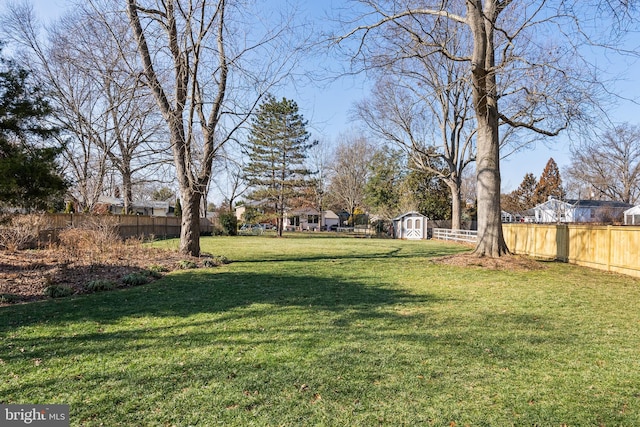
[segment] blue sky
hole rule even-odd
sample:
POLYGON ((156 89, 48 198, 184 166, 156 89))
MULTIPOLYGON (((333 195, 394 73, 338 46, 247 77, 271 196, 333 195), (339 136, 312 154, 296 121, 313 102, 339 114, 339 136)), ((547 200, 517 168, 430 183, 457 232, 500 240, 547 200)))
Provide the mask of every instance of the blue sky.
MULTIPOLYGON (((364 76, 338 80, 325 87, 307 86, 298 86, 289 93, 275 94, 296 100, 303 114, 309 121, 313 138, 333 142, 339 134, 354 130, 354 125, 349 119, 349 111, 353 104, 367 95, 368 82, 364 76)), ((503 192, 511 191, 519 185, 525 174, 530 172, 539 178, 549 158, 553 157, 561 170, 570 163, 570 142, 566 136, 559 136, 537 145, 503 160, 501 166, 503 192)), ((626 72, 626 80, 615 85, 613 89, 630 99, 640 99, 640 73, 634 72, 638 65, 628 60, 609 59, 608 68, 614 72, 626 72)), ((57 17, 71 3, 67 0, 31 0, 38 16, 45 19, 57 17)), ((628 121, 632 124, 640 124, 640 106, 630 102, 622 102, 619 108, 609 112, 610 116, 614 122, 628 121)), ((333 0, 301 1, 303 11, 317 17, 322 17, 335 5, 344 5, 345 1, 333 0)), ((635 34, 628 44, 637 48, 640 44, 640 38, 635 34)))

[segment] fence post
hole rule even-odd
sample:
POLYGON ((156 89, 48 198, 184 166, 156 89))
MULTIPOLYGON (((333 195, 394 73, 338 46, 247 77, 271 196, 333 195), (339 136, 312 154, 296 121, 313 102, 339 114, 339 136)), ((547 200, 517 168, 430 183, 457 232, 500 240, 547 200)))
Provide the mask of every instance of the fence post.
POLYGON ((608 224, 607 229, 607 246, 608 244, 607 253, 607 271, 611 271, 612 246, 612 226, 608 224))

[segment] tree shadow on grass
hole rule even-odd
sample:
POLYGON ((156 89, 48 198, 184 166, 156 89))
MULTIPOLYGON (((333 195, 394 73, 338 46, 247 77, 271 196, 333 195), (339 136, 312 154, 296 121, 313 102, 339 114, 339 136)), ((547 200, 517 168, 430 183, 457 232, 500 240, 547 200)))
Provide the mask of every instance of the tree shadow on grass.
POLYGON ((0 310, 0 333, 6 333, 16 328, 35 324, 64 325, 70 322, 89 321, 112 323, 123 317, 160 316, 170 316, 185 317, 200 313, 217 313, 254 304, 268 304, 276 306, 299 306, 314 310, 343 311, 349 309, 367 310, 367 308, 406 302, 428 303, 429 296, 416 295, 382 284, 375 285, 335 278, 285 272, 262 273, 258 272, 226 272, 199 269, 172 274, 157 282, 142 286, 115 291, 6 307, 0 310))

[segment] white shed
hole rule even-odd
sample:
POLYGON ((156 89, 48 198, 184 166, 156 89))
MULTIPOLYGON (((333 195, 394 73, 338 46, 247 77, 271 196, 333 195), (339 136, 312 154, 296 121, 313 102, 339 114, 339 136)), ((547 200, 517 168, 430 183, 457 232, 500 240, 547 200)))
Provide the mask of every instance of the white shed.
POLYGON ((640 225, 640 205, 631 208, 625 211, 624 212, 624 224, 627 225, 640 225))
POLYGON ((427 239, 427 226, 428 218, 418 212, 412 211, 404 214, 393 219, 394 233, 395 238, 414 240, 427 239))

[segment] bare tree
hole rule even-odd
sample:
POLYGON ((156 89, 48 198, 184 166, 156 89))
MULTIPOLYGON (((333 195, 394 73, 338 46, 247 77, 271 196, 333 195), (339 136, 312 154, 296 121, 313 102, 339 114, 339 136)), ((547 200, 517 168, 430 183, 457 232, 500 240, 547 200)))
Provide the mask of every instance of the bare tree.
MULTIPOLYGON (((598 89, 602 89, 591 73, 592 69, 579 53, 582 44, 596 41, 588 39, 589 13, 602 14, 602 9, 594 10, 576 1, 448 0, 415 2, 410 0, 358 0, 368 12, 354 21, 362 23, 353 27, 337 39, 337 43, 348 49, 348 40, 356 40, 349 54, 359 69, 383 66, 377 62, 381 50, 389 49, 393 52, 397 44, 389 42, 389 27, 398 30, 421 44, 424 56, 442 55, 449 60, 464 63, 469 71, 477 129, 477 160, 478 242, 475 252, 481 256, 500 256, 509 252, 502 235, 500 200, 500 147, 499 126, 502 121, 515 129, 526 129, 542 135, 553 136, 566 129, 571 121, 585 113, 584 107, 591 104, 598 89), (462 32, 469 41, 468 46, 456 46, 456 50, 431 35, 444 26, 449 33, 462 32)), ((615 2, 629 10, 630 2, 615 2)), ((402 57, 403 51, 396 51, 396 57, 402 57)), ((612 7, 613 12, 621 11, 612 7)))
POLYGON ((284 51, 280 43, 288 28, 286 22, 272 22, 273 27, 264 27, 259 15, 251 15, 249 4, 240 0, 203 0, 198 2, 170 0, 160 2, 149 0, 126 0, 126 11, 129 23, 134 33, 138 52, 143 64, 145 83, 151 90, 168 129, 182 202, 182 224, 180 252, 197 256, 200 252, 199 207, 212 175, 212 164, 222 147, 242 125, 274 81, 286 73, 286 67, 292 54, 284 51))
POLYGON ((334 153, 333 160, 330 166, 331 176, 329 186, 329 190, 334 200, 354 218, 355 208, 363 206, 365 195, 365 188, 368 178, 370 170, 369 166, 373 153, 372 145, 364 138, 351 135, 342 135, 334 153))
POLYGON ((461 229, 462 205, 461 191, 463 171, 475 158, 474 131, 470 93, 465 82, 447 73, 448 82, 442 82, 441 77, 435 70, 427 67, 431 71, 421 79, 414 79, 401 75, 395 80, 386 79, 379 81, 372 93, 372 99, 358 103, 354 114, 375 134, 403 148, 412 160, 412 164, 416 169, 435 174, 445 183, 451 192, 452 208, 452 229, 461 229))
POLYGON ((245 193, 249 187, 244 172, 244 165, 241 155, 234 155, 230 153, 227 146, 224 150, 224 154, 220 156, 214 164, 214 170, 218 170, 220 175, 224 175, 227 179, 219 179, 213 182, 219 193, 224 198, 225 210, 229 212, 233 211, 235 201, 245 193))
POLYGON ((566 171, 572 181, 588 189, 589 193, 593 192, 595 197, 599 198, 603 196, 608 199, 635 204, 640 198, 640 126, 623 123, 605 132, 597 139, 586 140, 572 150, 572 162, 566 171))
POLYGON ((84 210, 90 210, 105 189, 105 179, 110 168, 119 173, 125 212, 128 212, 133 198, 133 185, 141 182, 138 178, 154 173, 157 166, 168 159, 158 148, 158 141, 161 137, 159 117, 152 108, 153 104, 148 91, 141 83, 136 68, 136 52, 131 48, 132 36, 127 26, 118 20, 105 21, 90 9, 78 8, 48 29, 46 42, 39 39, 40 29, 30 6, 25 4, 11 6, 4 21, 6 30, 11 31, 13 40, 26 48, 23 52, 24 58, 37 69, 42 83, 49 91, 55 110, 56 123, 64 129, 60 137, 65 141, 67 170, 77 183, 72 192, 84 210))

